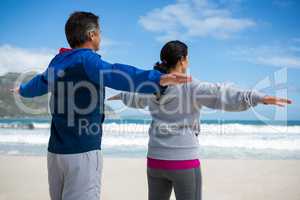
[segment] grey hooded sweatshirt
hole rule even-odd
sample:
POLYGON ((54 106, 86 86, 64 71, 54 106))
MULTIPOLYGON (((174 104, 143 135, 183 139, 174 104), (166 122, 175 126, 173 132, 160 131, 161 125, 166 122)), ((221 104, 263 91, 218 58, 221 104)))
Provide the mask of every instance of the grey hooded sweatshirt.
POLYGON ((252 106, 256 106, 265 95, 259 92, 252 90, 243 90, 238 88, 231 84, 212 83, 197 81, 193 81, 190 83, 173 86, 169 86, 161 96, 131 93, 121 93, 122 102, 127 106, 135 108, 144 108, 148 107, 152 117, 152 121, 149 130, 148 157, 151 158, 165 160, 190 160, 199 158, 199 143, 197 137, 200 131, 200 111, 203 106, 213 109, 229 111, 243 111, 248 109, 252 106))

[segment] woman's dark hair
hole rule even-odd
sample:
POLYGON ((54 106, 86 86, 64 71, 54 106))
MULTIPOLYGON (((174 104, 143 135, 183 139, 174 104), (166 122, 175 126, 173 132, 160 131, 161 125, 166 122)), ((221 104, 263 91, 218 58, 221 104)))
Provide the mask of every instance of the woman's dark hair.
POLYGON ((170 41, 165 44, 161 50, 160 54, 160 58, 161 62, 157 62, 153 68, 163 73, 169 73, 171 69, 174 69, 179 60, 186 57, 188 54, 188 48, 186 44, 180 41, 176 40, 174 41, 170 41))
POLYGON ((67 40, 71 48, 74 48, 79 46, 89 40, 89 32, 95 31, 100 28, 99 27, 98 19, 99 17, 89 12, 75 12, 70 15, 65 25, 65 32, 67 40))

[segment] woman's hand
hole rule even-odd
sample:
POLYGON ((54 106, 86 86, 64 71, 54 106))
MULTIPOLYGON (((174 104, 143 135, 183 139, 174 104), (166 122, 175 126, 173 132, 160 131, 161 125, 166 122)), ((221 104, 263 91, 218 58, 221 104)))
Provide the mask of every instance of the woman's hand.
POLYGON ((160 85, 163 86, 179 84, 191 82, 192 80, 191 76, 187 76, 186 74, 180 73, 171 73, 163 75, 162 74, 160 81, 160 85))
POLYGON ((115 100, 121 100, 121 93, 118 94, 113 96, 112 96, 107 99, 108 101, 115 100))
POLYGON ((292 102, 291 100, 283 98, 279 98, 272 96, 265 96, 261 101, 261 103, 268 105, 275 105, 283 107, 284 106, 288 104, 291 104, 292 102))

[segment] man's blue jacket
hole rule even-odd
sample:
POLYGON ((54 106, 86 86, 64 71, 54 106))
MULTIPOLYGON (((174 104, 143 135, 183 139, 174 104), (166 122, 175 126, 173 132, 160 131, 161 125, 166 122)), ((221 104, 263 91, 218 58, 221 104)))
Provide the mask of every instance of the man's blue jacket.
POLYGON ((37 75, 30 81, 20 86, 20 95, 24 97, 34 97, 43 95, 51 91, 50 108, 52 117, 50 138, 48 148, 49 152, 61 154, 69 154, 80 153, 94 150, 101 149, 102 128, 102 124, 104 120, 104 111, 105 87, 109 87, 117 90, 128 91, 143 93, 154 93, 161 89, 159 85, 160 78, 162 74, 158 71, 154 70, 144 70, 138 69, 132 66, 120 64, 111 64, 102 60, 100 55, 89 49, 74 49, 60 53, 53 58, 45 72, 37 75))

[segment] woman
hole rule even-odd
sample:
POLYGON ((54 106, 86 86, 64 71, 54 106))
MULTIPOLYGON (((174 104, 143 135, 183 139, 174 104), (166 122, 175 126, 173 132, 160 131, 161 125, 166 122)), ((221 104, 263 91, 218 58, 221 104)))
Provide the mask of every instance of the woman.
MULTIPOLYGON (((227 84, 217 84, 204 82, 192 81, 193 82, 177 86, 169 86, 162 94, 144 95, 129 93, 122 93, 108 99, 110 100, 122 100, 125 105, 135 108, 143 108, 148 107, 152 117, 152 121, 149 131, 150 140, 149 138, 147 161, 148 195, 148 200, 169 200, 173 187, 177 200, 201 200, 201 184, 202 186, 199 156, 199 146, 197 136, 200 130, 200 124, 199 119, 200 111, 203 106, 214 109, 221 109, 227 111, 244 111, 260 103, 277 105, 282 106, 286 104, 291 104, 290 100, 267 96, 256 91, 246 90, 242 90, 227 84)), ((187 45, 179 41, 170 41, 162 48, 160 56, 161 62, 155 65, 155 69, 165 73, 186 73, 188 65, 188 49, 187 45)))

